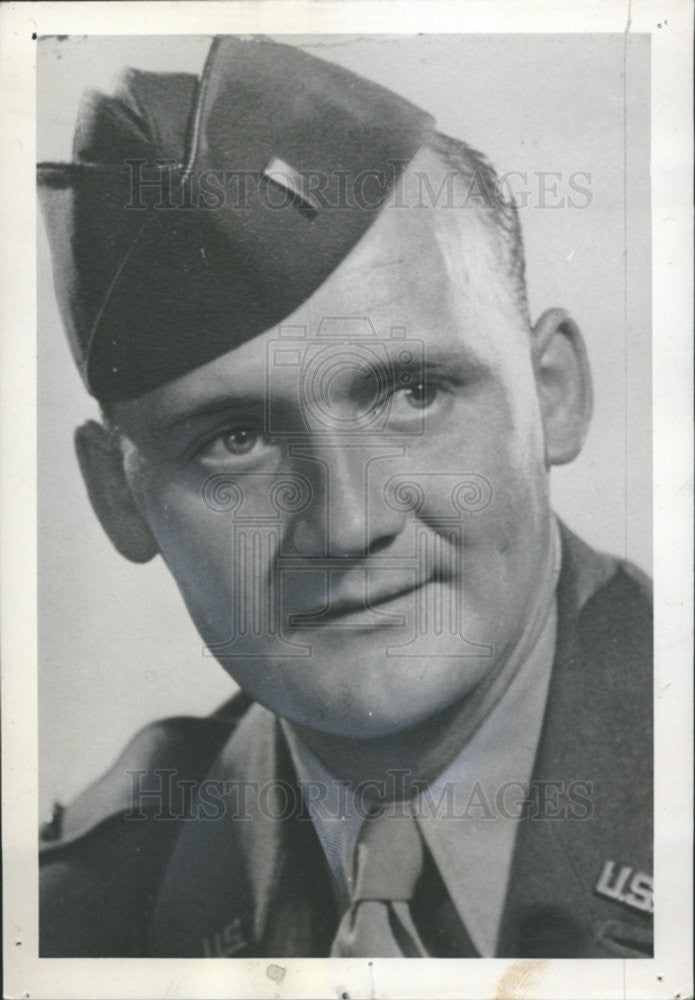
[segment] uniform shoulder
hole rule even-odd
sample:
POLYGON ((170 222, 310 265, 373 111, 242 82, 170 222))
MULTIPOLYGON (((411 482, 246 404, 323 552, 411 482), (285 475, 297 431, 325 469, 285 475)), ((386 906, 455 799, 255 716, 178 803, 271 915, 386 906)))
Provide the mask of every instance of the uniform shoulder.
POLYGON ((651 583, 646 574, 627 560, 597 552, 572 535, 565 543, 563 571, 569 581, 560 597, 565 643, 563 654, 570 664, 580 662, 584 665, 577 683, 584 686, 584 701, 590 688, 598 700, 595 705, 596 718, 617 720, 622 719, 621 725, 624 732, 640 729, 644 737, 651 729, 653 650, 653 621, 651 583))
POLYGON ((652 584, 648 575, 629 560, 595 550, 567 528, 564 524, 560 523, 563 555, 562 579, 564 592, 569 597, 577 613, 581 613, 601 595, 617 588, 625 597, 652 607, 652 584))
POLYGON ((43 825, 40 831, 40 849, 44 856, 85 836, 109 819, 121 813, 132 813, 148 807, 167 808, 177 813, 186 805, 182 798, 187 784, 201 778, 250 705, 250 699, 240 692, 208 717, 181 716, 171 717, 152 722, 136 733, 107 772, 90 785, 68 806, 56 803, 51 820, 43 825))
POLYGON ((58 807, 51 823, 44 825, 40 840, 40 953, 42 957, 136 957, 145 954, 148 924, 161 879, 197 784, 202 781, 251 703, 247 697, 239 694, 208 718, 184 716, 162 719, 143 728, 129 743, 110 769, 66 808, 58 807))

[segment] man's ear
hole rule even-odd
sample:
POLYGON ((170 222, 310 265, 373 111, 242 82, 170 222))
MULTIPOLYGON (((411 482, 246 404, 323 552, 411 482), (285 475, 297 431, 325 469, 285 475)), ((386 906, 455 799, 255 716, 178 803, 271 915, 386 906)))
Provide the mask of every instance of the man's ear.
POLYGON ((532 356, 544 430, 546 462, 548 466, 568 463, 578 455, 584 443, 593 408, 593 393, 590 367, 584 342, 578 327, 564 310, 555 308, 545 311, 533 328, 532 356))
POLYGON ((158 552, 158 546, 146 522, 135 503, 126 478, 120 445, 102 425, 94 421, 89 421, 75 431, 75 446, 80 467, 92 507, 106 533, 117 550, 131 562, 144 563, 152 559, 158 552))

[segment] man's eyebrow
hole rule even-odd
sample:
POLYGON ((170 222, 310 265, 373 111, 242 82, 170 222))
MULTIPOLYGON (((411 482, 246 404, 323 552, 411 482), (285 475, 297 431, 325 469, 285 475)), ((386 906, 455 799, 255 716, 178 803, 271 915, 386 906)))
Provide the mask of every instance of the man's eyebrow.
POLYGON ((169 416, 165 415, 155 420, 155 430, 161 433, 171 433, 203 420, 225 415, 256 416, 262 413, 265 407, 265 395, 255 395, 241 396, 225 393, 194 404, 169 416))
POLYGON ((412 372, 422 372, 423 374, 461 376, 483 368, 483 362, 471 352, 459 345, 449 348, 426 349, 421 353, 413 342, 403 341, 403 349, 394 357, 385 362, 378 361, 368 366, 379 373, 390 371, 397 374, 404 371, 412 372))
POLYGON ((461 365, 448 359, 424 357, 416 350, 411 347, 404 349, 405 357, 396 357, 385 360, 376 358, 364 359, 363 364, 354 367, 354 383, 357 385, 376 376, 381 381, 388 381, 393 377, 405 373, 412 375, 440 375, 460 369, 461 365))

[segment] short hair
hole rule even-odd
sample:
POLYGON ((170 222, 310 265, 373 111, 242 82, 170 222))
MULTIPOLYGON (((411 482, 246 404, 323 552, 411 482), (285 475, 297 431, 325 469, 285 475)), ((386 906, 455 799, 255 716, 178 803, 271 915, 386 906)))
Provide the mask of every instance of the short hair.
POLYGON ((437 158, 445 169, 452 170, 459 179, 465 183, 465 197, 469 207, 473 207, 489 228, 506 269, 520 313, 526 322, 530 321, 527 295, 523 239, 517 206, 512 196, 487 158, 480 152, 463 141, 436 131, 425 145, 437 158))

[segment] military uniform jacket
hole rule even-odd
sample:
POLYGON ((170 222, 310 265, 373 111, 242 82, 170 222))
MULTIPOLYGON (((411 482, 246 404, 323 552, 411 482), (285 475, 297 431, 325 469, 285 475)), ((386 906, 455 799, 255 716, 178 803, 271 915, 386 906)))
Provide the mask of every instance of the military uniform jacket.
MULTIPOLYGON (((240 694, 209 718, 177 717, 153 723, 137 735, 110 771, 41 831, 40 953, 42 957, 176 956, 181 957, 327 956, 341 916, 332 877, 299 789, 277 717, 240 694)), ((558 588, 558 635, 551 683, 527 806, 519 823, 497 950, 498 957, 643 957, 652 955, 652 623, 648 584, 632 566, 592 551, 563 527, 563 562, 558 588), (583 789, 579 809, 576 788, 583 789)), ((430 900, 432 954, 474 956, 476 951, 450 942, 451 903, 445 893, 430 900)))

